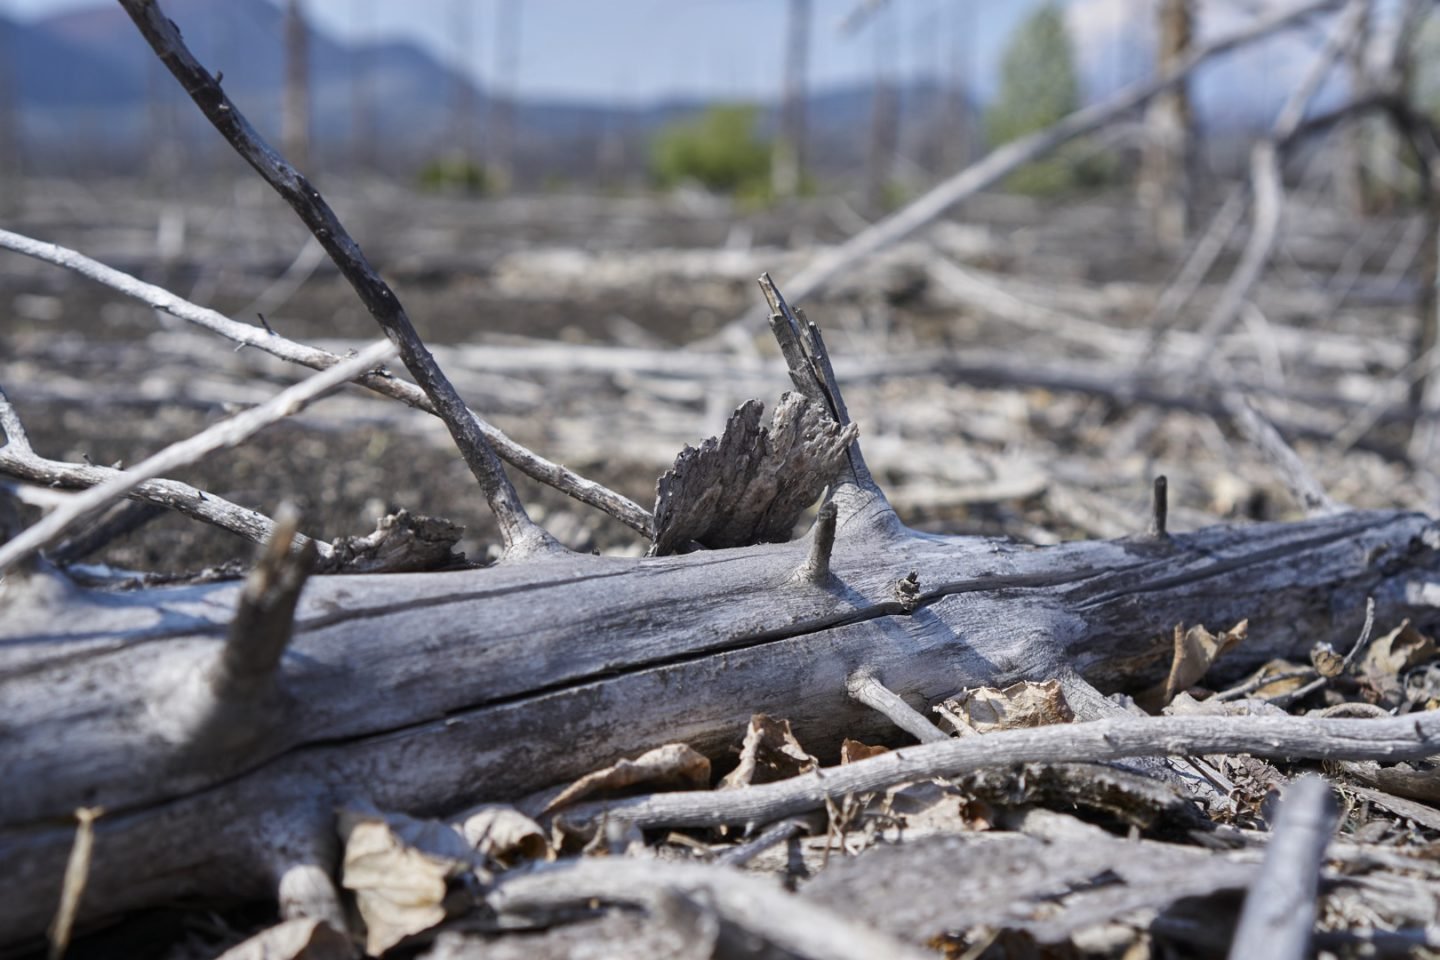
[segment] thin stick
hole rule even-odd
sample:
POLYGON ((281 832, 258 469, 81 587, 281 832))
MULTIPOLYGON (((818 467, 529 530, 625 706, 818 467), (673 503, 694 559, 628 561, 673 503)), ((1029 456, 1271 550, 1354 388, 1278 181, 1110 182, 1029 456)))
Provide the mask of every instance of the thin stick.
POLYGON ((1280 474, 1291 494, 1308 516, 1320 516, 1332 514, 1347 509, 1331 499, 1291 446, 1287 443, 1274 426, 1242 396, 1234 391, 1221 391, 1220 399, 1230 413, 1234 424, 1280 474))
MULTIPOLYGON (((962 170, 905 207, 849 239, 838 248, 818 258, 785 282, 793 300, 805 300, 859 261, 899 241, 943 215, 948 209, 1004 178, 1007 174, 1139 107, 1178 84, 1206 61, 1337 6, 1339 0, 1317 0, 1260 20, 1246 28, 1195 47, 1174 68, 1150 80, 1127 87, 1109 99, 1078 110, 1049 127, 997 148, 978 162, 962 170)), ((760 317, 749 313, 729 326, 745 330, 757 324, 760 317)))
POLYGON ((792 818, 769 825, 754 838, 720 853, 713 862, 720 865, 734 867, 741 867, 772 847, 788 841, 808 828, 803 820, 792 818))
POLYGON ((143 482, 192 463, 214 450, 237 444, 272 423, 298 412, 319 396, 370 368, 382 363, 395 355, 396 349, 388 340, 374 344, 356 356, 293 385, 263 404, 214 425, 192 437, 169 446, 127 470, 117 471, 114 477, 74 497, 0 548, 0 572, 31 553, 51 543, 76 523, 97 513, 116 500, 129 494, 143 482))
MULTIPOLYGON (((263 514, 187 484, 158 477, 139 484, 126 495, 132 499, 162 506, 232 533, 252 542, 263 543, 273 535, 275 522, 263 514)), ((25 437, 19 419, 4 393, 0 388, 0 424, 8 424, 7 431, 13 430, 11 442, 0 448, 0 473, 44 487, 94 488, 125 475, 122 471, 108 467, 51 460, 35 454, 25 437)), ((319 555, 327 560, 333 556, 333 549, 327 544, 297 535, 297 548, 314 541, 319 555)))
POLYGON ((1332 787, 1321 777, 1306 776, 1295 781, 1285 790, 1261 870, 1250 888, 1228 956, 1233 960, 1264 957, 1268 960, 1302 960, 1310 955, 1309 946, 1315 920, 1318 883, 1326 849, 1334 829, 1336 808, 1332 787))
POLYGON ((847 691, 850 697, 882 714, 922 743, 946 741, 951 738, 868 672, 861 671, 853 675, 847 682, 847 691))
POLYGON ((67 950, 80 903, 88 878, 94 843, 94 821, 105 812, 101 807, 87 808, 81 807, 74 812, 78 822, 75 839, 64 873, 60 903, 49 931, 49 960, 60 960, 67 950))
MULTIPOLYGON (((335 353, 300 343, 253 325, 237 321, 186 300, 161 287, 149 284, 70 249, 0 229, 0 247, 70 270, 165 313, 244 345, 254 347, 281 359, 318 370, 327 368, 345 359, 335 353)), ((653 537, 653 518, 649 511, 628 499, 530 451, 469 410, 477 426, 500 457, 529 476, 611 516, 645 536, 653 537)), ((368 371, 354 381, 370 390, 435 415, 436 409, 424 392, 413 384, 383 372, 368 371)))
POLYGON ((776 883, 728 867, 610 858, 586 859, 538 867, 526 872, 515 871, 502 876, 486 900, 499 913, 527 913, 594 902, 654 904, 667 896, 699 894, 724 920, 789 954, 815 959, 868 960, 879 957, 919 960, 933 955, 782 890, 776 883))
POLYGON ((529 517, 497 456, 458 393, 420 339, 399 300, 369 262, 316 188, 260 136, 215 80, 189 52, 175 23, 166 17, 155 0, 119 0, 153 50, 218 131, 282 198, 288 203, 327 252, 370 313, 398 349, 400 357, 445 424, 466 463, 478 481, 500 529, 507 553, 563 548, 529 517))
MULTIPOLYGON (((1375 618, 1375 600, 1372 596, 1367 598, 1365 619, 1359 635, 1342 659, 1340 669, 1336 675, 1342 675, 1349 671, 1356 658, 1369 642, 1373 633, 1375 618)), ((1266 698, 1269 702, 1281 707, 1287 707, 1291 704, 1299 701, 1327 685, 1331 678, 1322 674, 1293 691, 1266 698)), ((1318 672, 1312 668, 1301 675, 1318 672)))
POLYGON ((561 815, 567 824, 583 826, 608 818, 645 828, 709 826, 773 821, 822 807, 849 794, 878 792, 899 783, 965 774, 978 769, 1022 763, 1105 761, 1136 757, 1250 753, 1260 757, 1388 760, 1419 759, 1440 751, 1440 711, 1386 719, 1314 719, 1302 717, 1192 717, 1120 718, 1005 731, 908 747, 839 767, 826 768, 778 782, 734 790, 681 792, 578 805, 561 815))

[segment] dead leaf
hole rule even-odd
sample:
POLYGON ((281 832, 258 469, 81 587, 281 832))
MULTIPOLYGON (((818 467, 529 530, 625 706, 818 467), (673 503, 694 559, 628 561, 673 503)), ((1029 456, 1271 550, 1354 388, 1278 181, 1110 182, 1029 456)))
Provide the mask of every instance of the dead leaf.
POLYGON ((335 930, 323 920, 312 918, 285 921, 251 937, 220 955, 216 960, 351 960, 356 954, 355 947, 348 936, 335 930))
POLYGON ((718 789, 730 789, 786 779, 819 767, 819 761, 803 749, 794 736, 788 720, 775 720, 763 714, 756 714, 751 718, 741 750, 739 765, 722 779, 718 789))
POLYGON ((888 752, 888 748, 879 745, 873 746, 847 738, 842 741, 841 754, 841 765, 843 765, 875 756, 888 752))
POLYGON ((366 951, 377 956, 405 938, 435 926, 447 917, 445 903, 452 879, 470 874, 476 866, 474 854, 461 834, 445 823, 371 811, 341 810, 340 827, 344 848, 342 885, 355 893, 356 905, 367 926, 366 951))
POLYGON ((460 826, 460 831, 469 845, 476 851, 505 866, 512 866, 520 860, 552 860, 556 857, 539 824, 508 804, 487 804, 468 812, 460 826))
POLYGON ((622 759, 613 765, 580 778, 547 803, 541 813, 547 814, 561 807, 597 793, 611 793, 642 784, 652 788, 674 787, 684 789, 702 789, 709 785, 710 764, 708 759, 686 744, 676 743, 654 748, 634 760, 622 759))
POLYGON ((758 399, 745 402, 732 414, 720 438, 707 438, 698 449, 687 446, 657 483, 653 555, 675 554, 693 540, 713 549, 788 540, 802 511, 817 499, 843 464, 859 429, 853 424, 841 427, 822 406, 796 393, 785 393, 777 405, 768 429, 760 424, 764 406, 758 399))
POLYGON ((1334 649, 1332 645, 1326 642, 1321 642, 1311 649, 1310 656, 1311 664, 1319 675, 1326 678, 1332 678, 1339 675, 1344 667, 1344 657, 1334 649))
POLYGON ((1372 690, 1377 702, 1393 705, 1400 702, 1404 695, 1401 674, 1436 655, 1436 648, 1433 639, 1417 631, 1407 619, 1391 632, 1373 641, 1363 652, 1356 667, 1356 672, 1372 690))
POLYGON ((962 733, 988 733, 1000 730, 1024 727, 1034 727, 1070 722, 1075 718, 1058 680, 1051 679, 1042 682, 1020 681, 1002 689, 987 687, 966 690, 940 704, 936 711, 962 733))
POLYGON ((1149 712, 1156 713, 1172 700, 1176 694, 1198 683, 1221 656, 1245 639, 1248 631, 1248 620, 1243 620, 1231 629, 1220 634, 1212 634, 1202 625, 1191 626, 1187 631, 1180 623, 1174 628, 1172 661, 1169 673, 1165 681, 1136 697, 1136 701, 1149 712))

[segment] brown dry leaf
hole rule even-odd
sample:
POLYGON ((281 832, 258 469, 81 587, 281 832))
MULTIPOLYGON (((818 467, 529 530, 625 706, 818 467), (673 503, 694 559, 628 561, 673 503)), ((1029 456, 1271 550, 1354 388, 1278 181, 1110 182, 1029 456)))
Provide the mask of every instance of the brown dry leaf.
POLYGON ((1375 692, 1380 702, 1397 703, 1404 695, 1400 674, 1436 655, 1436 648, 1433 639, 1417 631, 1407 618, 1392 632, 1373 641, 1360 656, 1356 671, 1375 692))
POLYGON ((488 804, 469 811, 459 828, 468 844, 475 850, 505 866, 512 866, 520 860, 553 860, 556 854, 547 841, 541 827, 533 820, 508 804, 488 804))
POLYGON ((1169 674, 1164 682, 1136 697, 1136 701, 1150 713, 1157 712, 1172 700, 1176 694, 1198 683, 1221 656, 1245 639, 1248 631, 1248 620, 1243 620, 1231 629, 1220 634, 1212 634, 1202 625, 1191 626, 1187 631, 1180 623, 1174 628, 1172 661, 1169 674))
POLYGON ((888 748, 878 745, 872 746, 847 738, 842 741, 841 756, 841 765, 847 764, 883 754, 888 752, 888 748))
POLYGON ((1326 678, 1332 678, 1338 676, 1344 668, 1344 657, 1329 643, 1323 642, 1316 645, 1310 653, 1311 664, 1319 675, 1326 678))
POLYGON ((473 871, 475 858, 464 838, 448 824, 373 811, 341 810, 340 829, 344 846, 342 885, 355 893, 356 905, 367 926, 366 951, 377 956, 408 936, 431 928, 445 919, 449 881, 473 871))
POLYGON ((251 937, 220 955, 216 960, 350 960, 357 955, 354 945, 348 936, 335 930, 323 920, 312 918, 285 921, 251 937))
POLYGON ((601 792, 610 793, 642 784, 652 788, 667 787, 702 789, 709 785, 710 764, 708 759, 686 744, 676 743, 655 748, 632 760, 624 758, 613 765, 580 778, 547 803, 541 813, 546 814, 580 799, 601 792))
POLYGON ((964 691, 940 705, 939 713, 953 724, 961 724, 967 729, 960 732, 987 733, 1011 728, 1034 727, 1070 722, 1075 718, 1058 680, 1051 679, 1042 682, 1020 681, 1003 689, 984 687, 964 691))
POLYGON ((718 789, 730 789, 786 779, 819 767, 819 761, 803 749, 794 736, 788 720, 775 720, 763 714, 756 714, 751 718, 741 750, 739 765, 722 779, 718 789))

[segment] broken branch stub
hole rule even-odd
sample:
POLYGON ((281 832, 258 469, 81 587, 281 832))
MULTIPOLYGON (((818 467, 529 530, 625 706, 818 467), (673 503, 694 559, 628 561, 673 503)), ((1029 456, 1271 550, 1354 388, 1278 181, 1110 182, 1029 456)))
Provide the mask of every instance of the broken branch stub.
POLYGON ((698 448, 687 446, 657 483, 653 556, 682 552, 692 541, 712 549, 788 540, 802 511, 817 499, 846 462, 847 450, 859 431, 855 425, 841 426, 818 404, 796 393, 785 393, 776 407, 768 429, 761 422, 764 406, 758 399, 745 402, 732 414, 720 438, 708 438, 698 448))

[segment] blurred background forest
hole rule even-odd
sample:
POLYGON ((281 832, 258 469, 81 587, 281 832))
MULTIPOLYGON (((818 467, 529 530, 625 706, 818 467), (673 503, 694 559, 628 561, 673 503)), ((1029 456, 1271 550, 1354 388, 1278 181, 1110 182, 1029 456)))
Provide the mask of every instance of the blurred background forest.
MULTIPOLYGON (((1304 511, 1304 470, 1337 500, 1433 509, 1436 198, 1433 115, 1440 106, 1440 27, 1429 2, 1252 0, 616 0, 436 0, 393 5, 376 0, 168 0, 162 7, 255 127, 318 185, 397 292, 472 406, 524 443, 649 504, 655 479, 682 445, 712 434, 748 395, 772 401, 786 383, 752 316, 759 271, 795 284, 828 337, 871 455, 910 523, 937 529, 1010 534, 1036 541, 1131 533, 1154 472, 1171 473, 1176 526, 1304 511), (995 159, 1080 111, 1097 122, 1002 170, 995 159), (845 251, 908 216, 915 221, 860 257, 845 251)), ((115 5, 69 0, 0 0, 0 226, 73 248, 233 317, 338 348, 374 337, 373 326, 305 230, 214 133, 115 5)), ((0 252, 0 378, 45 454, 70 463, 130 461, 299 375, 249 350, 234 354, 181 324, 47 265, 0 252)), ((377 515, 401 508, 463 522, 470 555, 484 557, 490 524, 438 425, 407 409, 348 394, 272 431, 265 455, 233 450, 195 467, 185 479, 263 511, 294 498, 323 537, 368 531, 377 515)), ((234 557, 235 543, 170 518, 97 553, 128 568, 170 570, 234 557)), ((623 529, 537 487, 527 491, 558 536, 579 547, 633 549, 623 529)))

